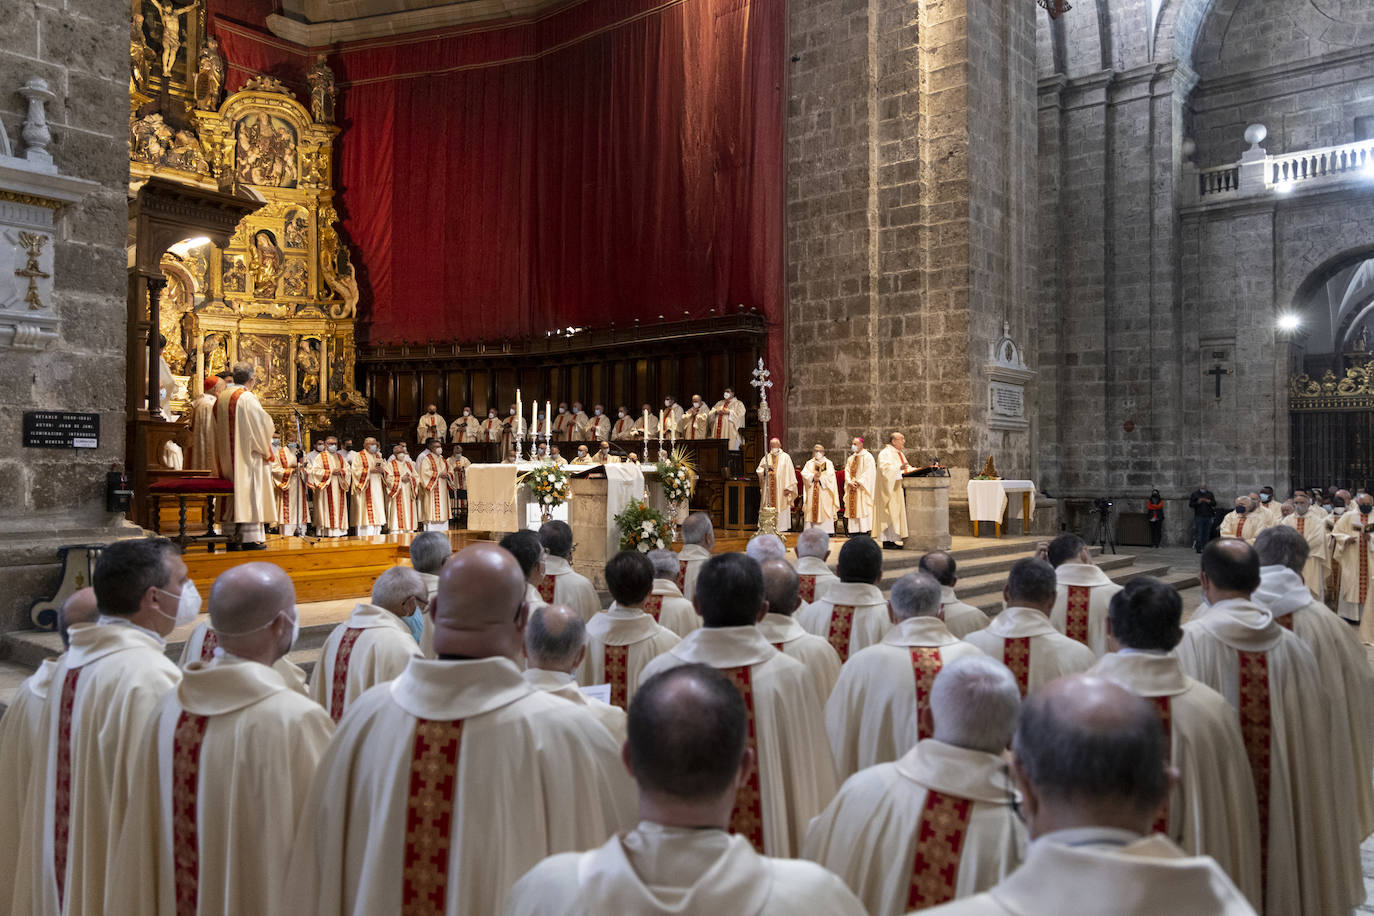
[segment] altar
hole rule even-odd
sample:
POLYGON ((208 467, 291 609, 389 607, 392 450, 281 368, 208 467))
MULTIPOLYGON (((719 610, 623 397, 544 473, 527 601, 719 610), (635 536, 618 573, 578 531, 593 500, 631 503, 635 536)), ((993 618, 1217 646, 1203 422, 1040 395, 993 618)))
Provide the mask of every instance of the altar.
POLYGON ((1008 525, 1013 518, 1019 517, 1023 520, 1022 533, 1028 533, 1034 510, 1036 486, 1032 480, 1005 480, 1001 479, 981 480, 969 480, 967 488, 970 518, 973 528, 973 536, 978 537, 979 522, 989 521, 994 523, 996 537, 1002 537, 1003 517, 1005 512, 1008 525), (1019 494, 1022 498, 1014 503, 1009 501, 1008 494, 1019 494))

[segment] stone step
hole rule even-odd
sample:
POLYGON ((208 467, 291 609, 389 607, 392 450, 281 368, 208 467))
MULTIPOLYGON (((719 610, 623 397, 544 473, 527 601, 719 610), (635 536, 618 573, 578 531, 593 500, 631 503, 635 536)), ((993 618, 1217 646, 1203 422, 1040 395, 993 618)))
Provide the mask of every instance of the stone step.
POLYGON ((7 709, 20 686, 31 675, 35 669, 16 662, 6 660, 0 662, 0 716, 7 709))

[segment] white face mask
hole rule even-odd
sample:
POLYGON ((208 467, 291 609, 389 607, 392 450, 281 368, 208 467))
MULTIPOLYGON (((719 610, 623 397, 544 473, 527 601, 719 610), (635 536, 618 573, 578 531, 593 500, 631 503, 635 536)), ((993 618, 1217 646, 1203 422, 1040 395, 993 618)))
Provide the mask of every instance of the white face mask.
POLYGON ((166 595, 177 598, 177 608, 175 614, 168 614, 158 609, 163 616, 174 620, 175 626, 180 627, 192 623, 198 615, 201 607, 201 598, 193 581, 187 578, 178 597, 165 589, 157 588, 156 590, 166 595))
POLYGON ((770 455, 777 456, 781 451, 780 447, 774 447, 770 449, 770 455))
POLYGON ((271 444, 273 448, 279 448, 281 443, 279 439, 273 439, 271 444))
POLYGON ((701 406, 701 402, 698 400, 693 400, 692 405, 694 409, 699 409, 701 406))
POLYGON ((813 459, 818 463, 823 462, 825 457, 823 453, 817 452, 813 454, 813 459))
POLYGON ((1267 503, 1271 501, 1271 496, 1267 494, 1261 494, 1259 498, 1260 498, 1261 503, 1267 503))
POLYGON ((378 451, 378 447, 375 443, 367 446, 367 450, 371 453, 376 454, 378 451))
POLYGON ((496 417, 496 412, 494 411, 490 411, 488 417, 489 415, 489 419, 495 419, 496 417))
POLYGON ((561 406, 558 408, 558 412, 560 415, 566 413, 567 409, 566 407, 561 406))
POLYGON ((856 454, 860 451, 860 446, 856 444, 851 445, 851 453, 856 454))
POLYGON ((515 410, 516 409, 512 408, 508 411, 509 415, 514 416, 515 414, 515 410))
POLYGON ((327 445, 327 450, 331 453, 337 453, 339 449, 338 445, 334 444, 330 444, 332 445, 327 445))
POLYGON ((581 449, 583 450, 579 450, 578 455, 579 458, 585 458, 589 455, 585 449, 581 449))
POLYGON ((624 418, 626 416, 626 412, 622 410, 618 411, 618 415, 620 418, 624 418))
POLYGON ((723 399, 727 401, 732 400, 732 392, 724 392, 723 399))
POLYGON ((599 416, 603 413, 601 408, 595 408, 594 411, 594 415, 599 416))
POLYGON ((1294 504, 1294 510, 1298 516, 1304 516, 1308 513, 1309 506, 1304 504, 1294 504))
POLYGON ((468 418, 471 414, 470 410, 465 409, 463 412, 463 416, 468 418))
POLYGON ((671 399, 665 399, 664 403, 665 407, 671 407, 673 403, 671 399))

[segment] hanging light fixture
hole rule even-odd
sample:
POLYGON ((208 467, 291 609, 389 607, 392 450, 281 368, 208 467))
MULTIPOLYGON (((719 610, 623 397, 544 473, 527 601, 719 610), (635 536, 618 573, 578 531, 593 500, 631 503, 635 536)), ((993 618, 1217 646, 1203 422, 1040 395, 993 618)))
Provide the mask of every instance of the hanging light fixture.
POLYGON ((1055 19, 1072 8, 1070 4, 1065 0, 1037 0, 1038 4, 1046 10, 1051 19, 1055 19))

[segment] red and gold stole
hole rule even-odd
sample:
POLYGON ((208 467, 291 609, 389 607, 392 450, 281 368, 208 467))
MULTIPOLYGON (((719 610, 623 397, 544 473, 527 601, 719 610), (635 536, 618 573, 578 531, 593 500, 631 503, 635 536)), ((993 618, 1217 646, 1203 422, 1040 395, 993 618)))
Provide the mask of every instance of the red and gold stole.
MULTIPOLYGON (((1148 698, 1153 704, 1160 719, 1165 742, 1166 758, 1171 759, 1172 736, 1171 709, 1171 696, 1157 696, 1148 698)), ((1161 807, 1153 826, 1153 832, 1168 835, 1170 810, 1168 796, 1161 807)))
POLYGON ((931 790, 927 792, 916 834, 916 847, 911 872, 906 909, 924 909, 953 900, 956 893, 961 850, 967 831, 972 809, 972 800, 931 790))
POLYGON ((198 802, 199 764, 208 718, 183 711, 179 717, 173 734, 172 755, 172 842, 176 916, 196 916, 198 909, 198 802))
POLYGON ((1270 800, 1272 716, 1267 653, 1238 651, 1239 713, 1243 738, 1255 788, 1260 826, 1260 865, 1263 879, 1267 869, 1270 800))
POLYGON ((799 593, 801 600, 809 603, 815 600, 815 587, 817 576, 814 574, 804 574, 799 577, 799 593))
POLYGON ((347 628, 344 633, 337 648, 332 672, 330 706, 329 711, 332 719, 337 722, 341 719, 344 709, 349 662, 354 645, 362 632, 362 628, 347 628))
POLYGON ((659 622, 662 609, 663 596, 655 595, 650 595, 643 601, 642 610, 653 618, 655 622, 659 622))
POLYGON ((556 589, 556 578, 552 575, 545 575, 538 585, 537 590, 542 600, 547 604, 553 603, 556 589))
MULTIPOLYGON (((759 768, 756 764, 746 782, 739 790, 731 817, 730 832, 745 836, 757 852, 764 853, 764 840, 762 816, 762 798, 759 768)), ((757 735, 754 696, 752 690, 752 675, 750 666, 720 669, 722 674, 731 680, 743 698, 747 713, 747 733, 748 747, 753 750, 757 760, 757 735)))
POLYGON ((924 714, 929 708, 931 689, 935 678, 942 668, 942 659, 939 648, 934 647, 910 647, 915 683, 915 695, 917 707, 918 739, 924 739, 931 736, 927 718, 924 714))
POLYGON ((1003 662, 1015 677, 1021 694, 1023 698, 1027 695, 1029 687, 1030 649, 1030 637, 1004 638, 1003 662))
POLYGON ((1070 585, 1068 589, 1066 612, 1066 636, 1085 645, 1089 644, 1089 612, 1091 591, 1089 587, 1084 586, 1070 585))
POLYGON ((605 645, 603 649, 603 672, 607 682, 610 686, 610 703, 623 709, 628 707, 628 646, 619 646, 605 645))
POLYGON ((679 559, 679 569, 678 574, 675 579, 675 583, 680 591, 685 589, 685 580, 688 567, 688 561, 679 559))
POLYGON ((848 660, 850 650, 850 645, 855 606, 843 605, 833 605, 830 618, 828 632, 828 640, 839 655, 842 663, 848 660))
POLYGON ((71 775, 71 731, 76 689, 81 669, 75 668, 67 671, 59 698, 55 771, 53 838, 54 850, 54 867, 59 908, 63 905, 69 845, 72 780, 71 775))
POLYGON ((463 720, 439 721, 421 719, 417 723, 411 761, 405 832, 401 910, 402 916, 429 916, 445 912, 447 895, 452 828, 463 720))
POLYGON ((213 652, 218 646, 218 638, 215 632, 207 627, 204 633, 202 644, 200 650, 199 657, 202 662, 209 662, 213 657, 213 652))

